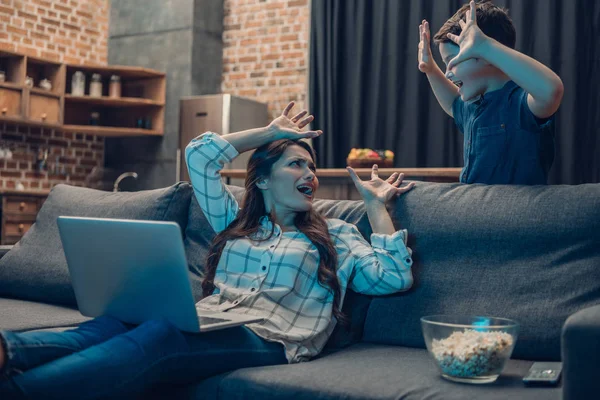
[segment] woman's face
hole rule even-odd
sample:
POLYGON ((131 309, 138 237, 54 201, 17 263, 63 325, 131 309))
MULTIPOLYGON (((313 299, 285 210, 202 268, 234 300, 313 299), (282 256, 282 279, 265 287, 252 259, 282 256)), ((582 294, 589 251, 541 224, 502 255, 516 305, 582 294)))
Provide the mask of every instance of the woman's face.
POLYGON ((266 201, 272 203, 270 209, 274 209, 278 215, 284 215, 288 212, 301 212, 311 210, 315 194, 319 186, 319 181, 315 174, 316 168, 309 152, 300 146, 296 145, 292 145, 287 148, 277 162, 273 164, 270 176, 265 181, 264 189, 263 194, 266 201))

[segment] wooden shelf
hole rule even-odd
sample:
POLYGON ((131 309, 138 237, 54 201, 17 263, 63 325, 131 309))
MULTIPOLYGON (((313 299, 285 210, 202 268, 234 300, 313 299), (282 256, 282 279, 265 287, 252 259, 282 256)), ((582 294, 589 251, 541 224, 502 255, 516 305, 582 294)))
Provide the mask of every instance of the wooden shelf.
POLYGON ((55 60, 29 56, 17 52, 0 50, 0 58, 1 68, 6 72, 6 82, 0 83, 0 108, 5 112, 0 114, 0 123, 40 127, 70 132, 79 132, 102 136, 162 136, 164 128, 166 86, 166 73, 140 67, 127 66, 81 65, 66 64, 55 60), (69 93, 73 76, 78 71, 84 72, 87 89, 93 74, 101 74, 103 87, 103 97, 73 96, 69 93), (108 97, 112 75, 120 76, 121 98, 108 97), (103 126, 89 126, 90 116, 98 112, 100 122, 103 126), (52 90, 41 89, 38 85, 44 79, 48 79, 52 84, 52 90), (141 129, 129 127, 138 126, 140 120, 154 129, 141 129), (35 84, 33 88, 24 85, 26 77, 31 77, 35 84))
POLYGON ((20 125, 38 127, 50 129, 61 130, 63 129, 63 125, 57 124, 48 123, 40 121, 27 119, 27 118, 20 117, 0 116, 0 123, 4 122, 5 123, 10 123, 20 125))
POLYGON ((24 88, 24 86, 9 82, 1 82, 0 85, 1 89, 2 88, 14 89, 19 90, 24 88))
POLYGON ((101 97, 81 96, 74 96, 69 94, 65 94, 65 101, 77 103, 83 103, 101 106, 128 107, 151 106, 164 106, 164 102, 155 101, 149 99, 120 97, 122 98, 113 98, 105 96, 101 97))
POLYGON ((31 56, 27 56, 27 62, 30 63, 45 65, 52 65, 56 67, 59 67, 63 64, 57 61, 47 59, 31 56))
POLYGON ((110 127, 86 125, 63 125, 63 131, 68 132, 85 133, 99 136, 114 137, 139 136, 163 136, 162 132, 154 130, 134 128, 110 127))
POLYGON ((58 93, 56 93, 48 90, 33 87, 28 89, 32 92, 31 93, 49 97, 59 98, 62 96, 58 93))
POLYGON ((70 70, 79 70, 88 74, 95 73, 99 73, 102 75, 107 76, 115 74, 118 75, 122 78, 158 78, 165 77, 166 73, 162 72, 156 71, 141 67, 121 66, 83 65, 75 65, 71 64, 66 66, 70 70))

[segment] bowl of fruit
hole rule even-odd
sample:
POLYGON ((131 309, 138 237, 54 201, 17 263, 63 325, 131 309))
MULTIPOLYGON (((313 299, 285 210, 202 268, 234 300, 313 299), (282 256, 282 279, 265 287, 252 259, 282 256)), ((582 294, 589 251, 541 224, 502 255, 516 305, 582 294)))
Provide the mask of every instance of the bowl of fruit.
POLYGON ((375 163, 381 168, 389 168, 393 167, 394 152, 387 150, 374 150, 367 148, 352 148, 347 158, 347 165, 353 168, 371 168, 375 163))

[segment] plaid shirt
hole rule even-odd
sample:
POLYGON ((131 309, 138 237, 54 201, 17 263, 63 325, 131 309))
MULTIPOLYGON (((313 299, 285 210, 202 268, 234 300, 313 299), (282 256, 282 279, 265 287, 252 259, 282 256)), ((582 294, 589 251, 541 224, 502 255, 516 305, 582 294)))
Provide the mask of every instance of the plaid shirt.
MULTIPOLYGON (((317 249, 301 231, 283 231, 277 224, 274 228, 274 235, 268 239, 272 226, 270 220, 263 215, 257 237, 232 240, 226 243, 217 267, 214 294, 203 299, 197 304, 197 308, 215 311, 228 311, 265 317, 263 322, 246 325, 255 333, 266 340, 280 342, 285 346, 287 360, 291 363, 307 360, 317 355, 322 350, 337 321, 332 315, 333 295, 329 289, 319 284, 317 274, 320 256, 317 249)), ((371 234, 371 245, 363 238, 355 226, 338 219, 327 219, 327 225, 338 256, 337 274, 340 283, 342 300, 348 288, 360 293, 371 295, 385 295, 408 289, 412 285, 411 250, 406 246, 407 232, 402 230, 392 234, 371 234)), ((227 140, 214 133, 205 133, 190 142, 186 149, 186 159, 193 188, 200 206, 215 232, 221 232, 232 222, 239 210, 238 203, 222 181, 220 172, 226 162, 231 162, 239 153, 227 140)))

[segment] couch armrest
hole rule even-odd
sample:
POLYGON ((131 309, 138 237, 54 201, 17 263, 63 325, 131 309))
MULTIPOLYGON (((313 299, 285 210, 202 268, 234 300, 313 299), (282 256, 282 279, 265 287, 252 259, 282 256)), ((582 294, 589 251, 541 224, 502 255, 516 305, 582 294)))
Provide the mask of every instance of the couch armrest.
POLYGON ((571 315, 564 324, 562 331, 563 388, 563 400, 570 400, 592 398, 600 392, 600 304, 579 311, 571 315))
POLYGON ((13 246, 11 245, 0 245, 0 258, 6 254, 13 246))

